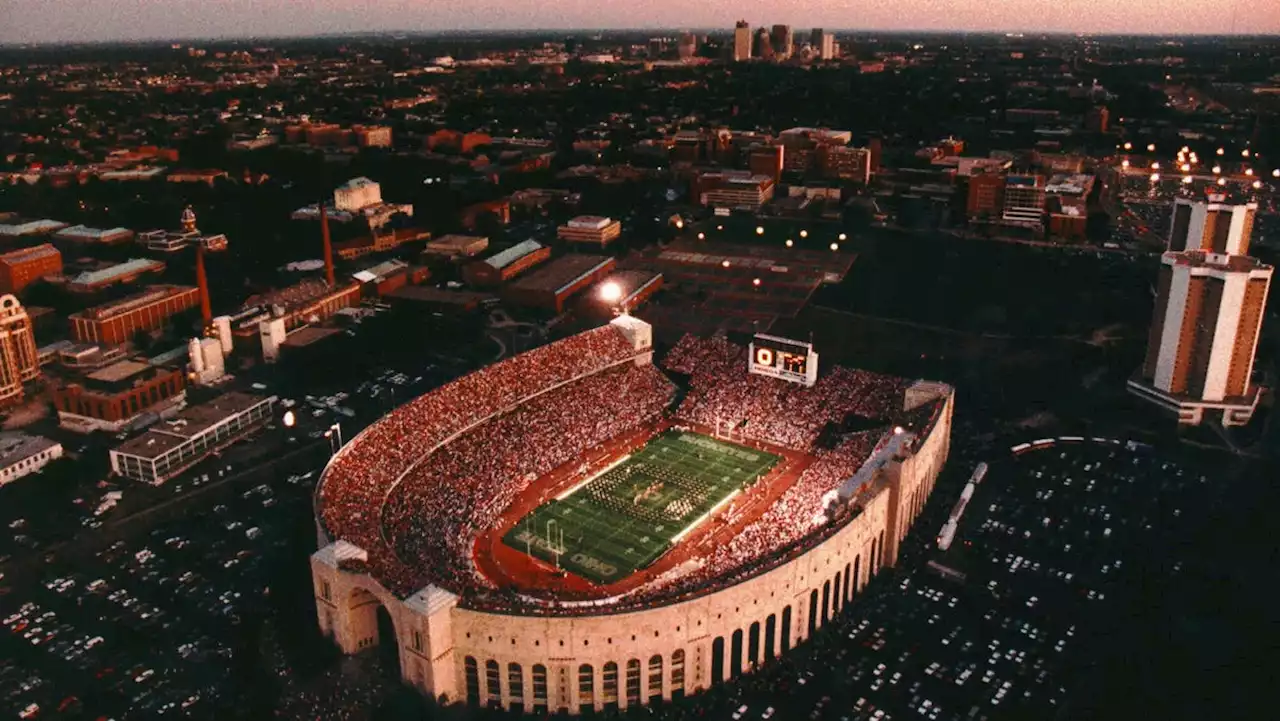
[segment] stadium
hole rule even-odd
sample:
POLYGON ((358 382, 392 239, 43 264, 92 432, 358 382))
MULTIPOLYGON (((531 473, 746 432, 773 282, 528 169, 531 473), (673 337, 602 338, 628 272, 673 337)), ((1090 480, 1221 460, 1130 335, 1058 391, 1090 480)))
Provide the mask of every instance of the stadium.
POLYGON ((625 314, 608 324, 497 362, 407 402, 361 432, 332 457, 314 497, 319 547, 311 562, 320 629, 345 653, 394 642, 403 681, 435 699, 523 711, 576 713, 649 704, 693 694, 725 682, 791 650, 841 611, 879 570, 894 563, 899 543, 924 505, 947 456, 954 396, 950 386, 834 366, 818 374, 818 357, 809 344, 759 334, 745 346, 723 337, 686 336, 656 360, 651 325, 625 314))

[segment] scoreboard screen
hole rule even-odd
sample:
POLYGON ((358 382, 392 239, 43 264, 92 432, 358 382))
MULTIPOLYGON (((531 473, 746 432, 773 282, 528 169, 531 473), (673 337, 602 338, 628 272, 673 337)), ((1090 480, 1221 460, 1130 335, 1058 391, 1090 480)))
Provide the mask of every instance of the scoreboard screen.
POLYGON ((762 334, 757 334, 751 343, 748 370, 752 373, 769 376, 810 386, 816 382, 818 358, 810 343, 804 343, 762 334))

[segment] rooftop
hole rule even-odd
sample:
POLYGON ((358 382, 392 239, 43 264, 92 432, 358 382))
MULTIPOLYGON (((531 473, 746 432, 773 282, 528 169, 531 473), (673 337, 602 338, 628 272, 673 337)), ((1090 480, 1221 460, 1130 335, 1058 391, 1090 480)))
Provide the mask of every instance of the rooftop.
POLYGON ((60 445, 55 441, 39 436, 32 436, 21 433, 0 433, 0 467, 9 467, 29 457, 54 446, 60 445))
POLYGON ((99 239, 121 235, 131 235, 133 232, 125 228, 119 227, 108 229, 101 229, 93 228, 82 225, 77 225, 65 228, 57 232, 57 236, 67 238, 99 239))
POLYGON ((568 221, 567 226, 574 228, 603 229, 614 222, 611 218, 599 216, 583 215, 574 218, 568 221))
POLYGON ((71 283, 81 285, 94 285, 111 281, 118 278, 149 271, 163 271, 166 264, 150 259, 140 259, 134 258, 118 264, 96 270, 83 272, 73 278, 71 283))
POLYGON ((38 259, 56 255, 60 255, 58 250, 51 244, 46 243, 37 246, 10 251, 0 255, 0 261, 9 264, 29 262, 38 259))
POLYGON ((580 254, 562 256, 514 283, 512 288, 559 292, 580 279, 614 262, 614 258, 607 256, 580 254))
POLYGON ((199 435, 211 427, 268 399, 263 397, 232 391, 204 404, 188 407, 172 418, 161 422, 143 434, 127 441, 116 448, 118 452, 145 458, 155 458, 199 435))
POLYGON ((19 224, 7 225, 0 225, 0 235, 11 236, 16 236, 54 232, 67 227, 67 223, 46 219, 35 220, 19 224))
POLYGON ((99 320, 105 319, 134 310, 140 307, 161 301, 169 297, 198 290, 189 286, 153 285, 140 292, 115 301, 84 310, 74 315, 99 320))
POLYGON ((150 369, 150 364, 131 360, 123 360, 89 374, 86 377, 92 380, 107 383, 118 383, 150 369))
POLYGON ((500 269, 525 256, 542 248, 541 244, 533 240, 525 240, 484 260, 483 261, 496 269, 500 269))

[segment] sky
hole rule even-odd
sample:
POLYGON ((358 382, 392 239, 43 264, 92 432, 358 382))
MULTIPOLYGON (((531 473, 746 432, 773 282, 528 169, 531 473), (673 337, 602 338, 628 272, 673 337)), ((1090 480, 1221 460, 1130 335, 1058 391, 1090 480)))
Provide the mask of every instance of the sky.
POLYGON ((1280 33, 1280 0, 893 0, 500 0, 0 0, 0 44, 235 37, 273 37, 387 30, 413 32, 453 30, 621 28, 731 28, 739 18, 755 25, 782 23, 801 28, 958 31, 1036 31, 1106 33, 1229 33, 1233 28, 1240 33, 1280 33))

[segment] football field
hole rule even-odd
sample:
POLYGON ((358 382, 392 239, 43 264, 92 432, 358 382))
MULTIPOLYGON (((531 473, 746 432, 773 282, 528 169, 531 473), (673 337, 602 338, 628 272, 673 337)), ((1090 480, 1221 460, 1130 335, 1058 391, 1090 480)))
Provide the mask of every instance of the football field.
POLYGON ((516 524, 503 538, 505 545, 537 557, 600 585, 615 582, 652 563, 717 507, 764 476, 780 460, 779 456, 696 433, 672 430, 657 436, 637 452, 559 498, 542 505, 516 524))

